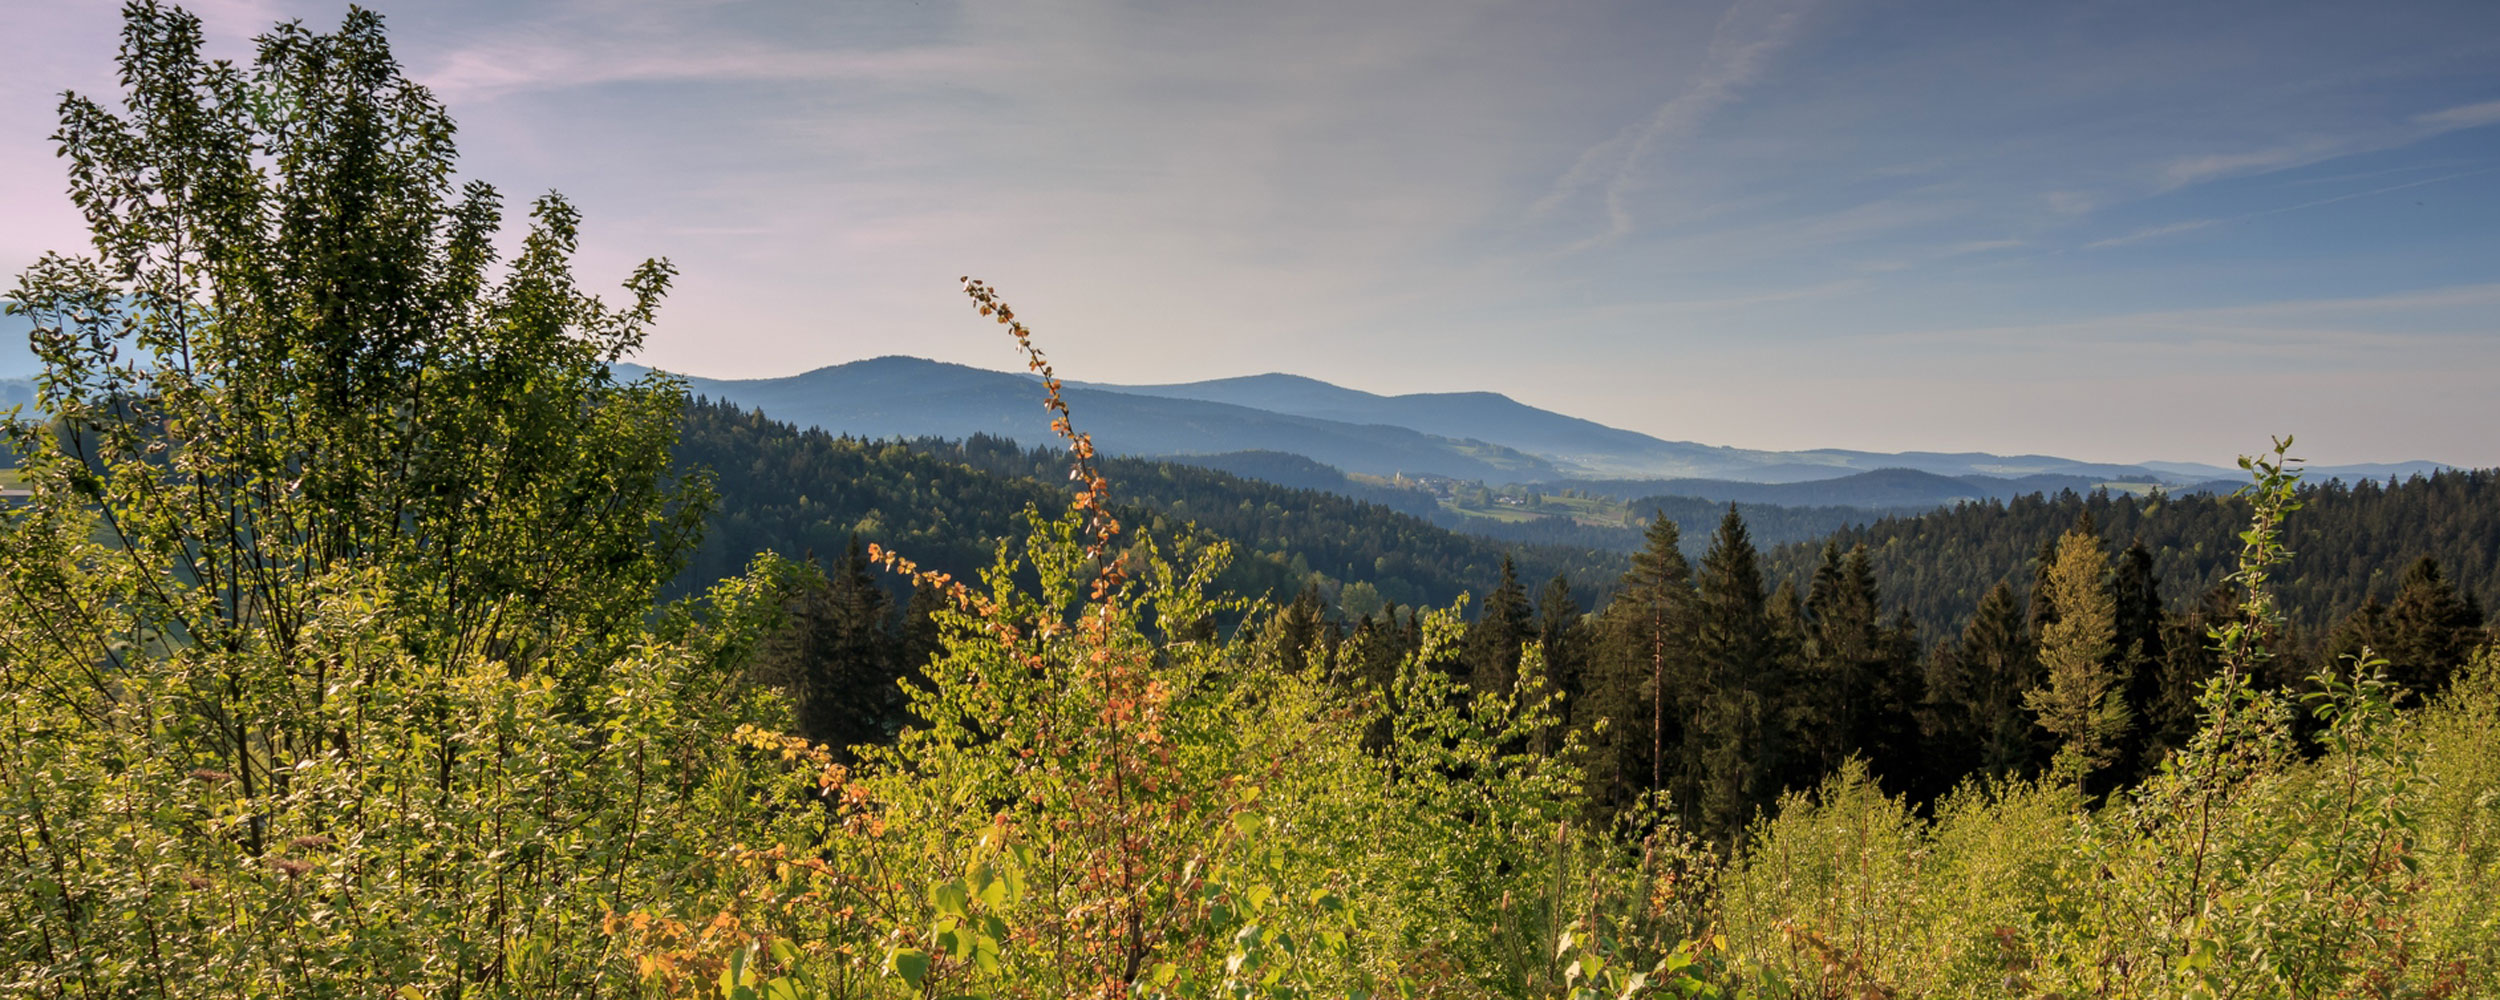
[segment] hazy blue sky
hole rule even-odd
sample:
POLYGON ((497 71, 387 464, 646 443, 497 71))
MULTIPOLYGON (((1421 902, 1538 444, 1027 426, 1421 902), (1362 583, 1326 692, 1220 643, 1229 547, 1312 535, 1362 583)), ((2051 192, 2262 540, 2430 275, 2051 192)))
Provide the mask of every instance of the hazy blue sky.
MULTIPOLYGON (((685 273, 645 361, 712 377, 771 375, 894 352, 1012 368, 1010 346, 955 291, 960 273, 989 279, 1030 319, 1065 374, 1093 381, 1178 381, 1283 369, 1379 392, 1482 389, 1665 437, 1745 446, 2034 451, 2099 460, 2223 460, 2291 430, 2321 462, 2411 459, 2500 466, 2500 2, 1934 2, 1478 3, 1465 0, 1173 3, 845 0, 382 3, 402 58, 462 122, 466 169, 518 198, 559 188, 588 213, 586 272, 617 279, 642 255, 672 256, 685 273)), ((110 92, 117 4, 82 0, 13 10, 10 71, 0 75, 0 268, 81 242, 47 136, 60 89, 110 92)), ((344 6, 291 0, 197 3, 224 53, 281 16, 332 26, 344 6)))

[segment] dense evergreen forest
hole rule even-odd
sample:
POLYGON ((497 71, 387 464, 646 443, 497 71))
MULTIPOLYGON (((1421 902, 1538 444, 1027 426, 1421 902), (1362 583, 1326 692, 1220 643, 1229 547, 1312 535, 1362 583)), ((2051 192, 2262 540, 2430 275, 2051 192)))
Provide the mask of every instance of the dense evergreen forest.
MULTIPOLYGON (((913 551, 927 564, 964 576, 990 563, 996 541, 1022 534, 1024 508, 1056 509, 1067 495, 1064 455, 980 435, 965 441, 866 442, 814 430, 803 431, 728 404, 696 400, 686 411, 676 451, 683 467, 711 469, 721 500, 681 585, 688 590, 734 573, 754 552, 773 550, 794 558, 842 552, 852 535, 913 551)), ((1351 606, 1365 612, 1387 604, 1438 605, 1494 588, 1508 557, 1535 580, 1564 576, 1585 587, 1602 587, 1621 571, 1622 558, 1609 552, 1553 546, 1515 546, 1445 530, 1409 513, 1327 492, 1286 487, 1173 461, 1105 458, 1102 466, 1119 486, 1113 498, 1125 519, 1165 536, 1193 525, 1206 536, 1232 542, 1235 556, 1222 584, 1241 594, 1289 596, 1309 586, 1320 587, 1333 605, 1345 601, 1344 585, 1361 584, 1351 606)))
MULTIPOLYGON (((1679 524, 1689 558, 1701 555, 1708 536, 1731 506, 1728 502, 1685 496, 1646 496, 1623 503, 1627 518, 1635 523, 1622 526, 1585 524, 1563 516, 1549 516, 1526 521, 1501 521, 1482 518, 1445 518, 1438 522, 1453 529, 1515 543, 1560 545, 1625 553, 1636 551, 1646 543, 1645 523, 1661 515, 1679 524)), ((1886 512, 1846 506, 1798 506, 1737 502, 1733 506, 1760 544, 1816 543, 1842 528, 1865 525, 1886 516, 1886 512)))
POLYGON ((451 117, 393 61, 378 14, 354 9, 335 33, 277 25, 247 66, 206 59, 197 17, 141 0, 126 8, 119 108, 70 94, 58 139, 94 245, 29 267, 7 296, 45 370, 33 411, 0 424, 25 491, 0 510, 0 994, 38 998, 444 998, 1267 998, 2482 997, 2500 984, 2500 668, 2480 607, 2488 567, 2439 545, 2483 537, 2484 477, 2303 491, 2280 442, 2230 504, 2049 498, 1888 523, 1766 558, 1731 508, 1691 559, 1676 519, 1659 515, 1625 564, 1453 536, 1389 509, 1183 466, 1097 457, 1034 333, 992 286, 965 278, 966 323, 992 322, 1027 360, 1064 450, 852 441, 689 400, 671 376, 616 377, 653 325, 675 269, 648 260, 614 306, 584 292, 572 269, 581 218, 559 195, 539 197, 508 261, 500 194, 455 177, 451 117), (1984 588, 1937 640, 1886 589, 1920 544, 1984 588), (1387 599, 1398 584, 1428 602, 1471 589, 1473 613, 1387 599), (2165 571, 2160 545, 2216 560, 2165 571))
MULTIPOLYGON (((1829 542, 1845 549, 1863 545, 1887 596, 1933 635, 1957 631, 1999 581, 2028 590, 2045 547, 2086 518, 2111 549, 2145 549, 2162 599, 2173 605, 2197 601, 2230 573, 2248 516, 2246 500, 2224 495, 2148 497, 2070 492, 1966 503, 1926 514, 1892 517, 1835 532, 1829 542)), ((2394 602, 2417 560, 2428 557, 2474 607, 2487 610, 2500 604, 2500 472, 2446 471, 2404 481, 2327 482, 2303 487, 2301 519, 2287 529, 2292 568, 2277 584, 2296 624, 2314 637, 2372 602, 2394 602)), ((1814 571, 1823 542, 1779 547, 1767 561, 1775 578, 1800 579, 1814 571)))

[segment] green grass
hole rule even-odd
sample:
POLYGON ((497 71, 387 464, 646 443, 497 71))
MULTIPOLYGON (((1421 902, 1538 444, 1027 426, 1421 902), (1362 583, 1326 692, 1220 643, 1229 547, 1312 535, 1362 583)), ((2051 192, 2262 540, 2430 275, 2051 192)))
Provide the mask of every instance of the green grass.
POLYGON ((1497 503, 1487 508, 1460 507, 1455 500, 1445 498, 1439 501, 1442 509, 1467 516, 1508 523, 1528 522, 1548 517, 1566 517, 1586 525, 1606 527, 1624 526, 1628 507, 1625 503, 1607 498, 1565 497, 1548 494, 1536 504, 1517 506, 1497 503))
POLYGON ((1470 517, 1509 523, 1520 523, 1539 519, 1541 515, 1518 508, 1498 504, 1488 508, 1468 508, 1458 506, 1455 501, 1444 499, 1439 502, 1442 509, 1470 517))

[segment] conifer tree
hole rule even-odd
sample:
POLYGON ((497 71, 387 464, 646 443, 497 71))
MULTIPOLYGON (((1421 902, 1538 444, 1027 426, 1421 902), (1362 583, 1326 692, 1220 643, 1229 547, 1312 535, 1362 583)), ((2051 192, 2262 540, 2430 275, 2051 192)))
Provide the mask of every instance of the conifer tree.
POLYGON ((2397 596, 2386 612, 2386 647, 2378 651, 2389 660, 2390 679, 2423 697, 2443 689, 2476 647, 2489 640, 2481 627, 2482 614, 2448 582, 2435 558, 2423 556, 2408 567, 2400 581, 2397 596))
POLYGON ((1779 688, 1778 642, 1769 616, 1755 548, 1733 503, 1714 536, 1697 575, 1695 614, 1696 697, 1687 722, 1686 755, 1694 794, 1684 797, 1699 829, 1724 839, 1732 839, 1762 806, 1777 796, 1780 766, 1775 723, 1764 695, 1779 688))
POLYGON ((810 739, 843 751, 855 746, 882 742, 900 720, 903 698, 898 686, 901 645, 887 595, 873 577, 860 539, 855 535, 831 573, 820 573, 802 583, 790 598, 788 622, 761 651, 754 669, 759 676, 783 684, 795 702, 800 730, 810 739))
POLYGON ((2043 633, 2047 626, 2057 620, 2057 612, 2045 584, 2057 560, 2060 543, 2064 536, 2060 534, 2045 539, 2032 561, 2030 577, 2033 583, 2026 612, 2026 631, 2035 637, 2043 633))
POLYGON ((1310 651, 1316 644, 1320 646, 1323 658, 1321 666, 1326 667, 1334 644, 1330 623, 1325 619, 1324 602, 1316 585, 1307 585, 1270 622, 1270 639, 1284 668, 1298 672, 1308 668, 1310 651))
POLYGON ((2108 561, 2098 538, 2079 530, 2068 533, 2059 544, 2057 558, 2042 586, 2057 617, 2040 634, 2040 655, 2044 672, 2043 685, 2026 693, 2025 705, 2060 744, 2051 768, 2061 779, 2080 786, 2113 760, 2130 722, 2120 678, 2110 669, 2116 641, 2115 603, 2108 586, 2108 561))
MULTIPOLYGON (((1565 719, 1571 705, 1585 696, 1589 656, 1585 616, 1565 577, 1557 574, 1540 592, 1536 607, 1535 638, 1548 680, 1564 699, 1565 719)), ((1551 730, 1539 733, 1536 749, 1539 753, 1551 752, 1555 735, 1551 730)))
POLYGON ((2024 706, 2024 693, 2038 684, 2039 665, 2037 648, 2025 622, 2024 604, 2008 581, 2000 580, 1983 598, 1956 645, 1930 659, 1926 699, 1934 714, 1929 733, 1941 771, 1952 774, 1978 773, 1999 777, 2025 774, 2035 761, 2033 726, 2024 706))
POLYGON ((1828 541, 1805 601, 1806 631, 1803 661, 1805 672, 1798 689, 1801 705, 1799 751, 1807 780, 1837 767, 1853 753, 1863 753, 1881 766, 1898 747, 1891 746, 1892 715, 1908 711, 1900 699, 1902 685, 1891 660, 1895 651, 1894 635, 1879 621, 1876 585, 1862 545, 1844 555, 1836 541, 1828 541))
POLYGON ((2211 643, 2210 630, 2218 623, 2230 620, 2237 612, 2237 595, 2228 586, 2216 586, 2185 613, 2164 618, 2162 657, 2153 667, 2158 680, 2149 699, 2137 702, 2144 731, 2142 772, 2150 774, 2169 753, 2186 746, 2200 725, 2199 698, 2208 679, 2220 670, 2219 658, 2211 643))
MULTIPOLYGON (((2111 663, 2135 719, 2143 720, 2160 695, 2161 665, 2165 658, 2165 615, 2159 592, 2160 585, 2150 550, 2138 538, 2115 558, 2111 585, 2115 648, 2111 663)), ((2140 774, 2158 758, 2147 759, 2152 730, 2141 724, 2131 731, 2120 759, 2143 765, 2130 767, 2130 777, 2140 774)))
POLYGON ((1462 665, 1471 686, 1477 691, 1509 693, 1518 680, 1522 645, 1533 636, 1530 605, 1523 587, 1518 580, 1512 559, 1504 557, 1499 584, 1487 597, 1482 613, 1466 632, 1462 665))
POLYGON ((1637 720, 1628 712, 1616 721, 1630 738, 1645 733, 1648 739, 1638 742, 1646 761, 1646 788, 1667 788, 1673 754, 1670 748, 1684 732, 1676 702, 1688 676, 1669 677, 1671 669, 1685 675, 1691 652, 1691 622, 1693 597, 1690 568, 1682 553, 1679 526, 1662 513, 1655 516, 1614 604, 1619 609, 1613 631, 1618 683, 1637 687, 1647 711, 1637 720))

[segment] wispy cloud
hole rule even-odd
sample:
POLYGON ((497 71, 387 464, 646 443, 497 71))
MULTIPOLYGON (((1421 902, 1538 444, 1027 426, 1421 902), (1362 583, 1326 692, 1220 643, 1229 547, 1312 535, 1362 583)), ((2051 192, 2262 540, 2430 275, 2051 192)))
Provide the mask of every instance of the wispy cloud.
POLYGON ((2500 171, 2500 166, 2458 172, 2288 205, 2244 213, 2226 218, 2201 218, 2148 227, 2122 236, 2104 239, 2084 244, 2083 249, 2104 249, 2202 229, 2221 224, 2239 222, 2300 211, 2417 188, 2500 171))
POLYGON ((2174 160, 2163 169, 2163 189, 2168 190, 2225 177, 2269 172, 2317 162, 2357 144, 2332 140, 2314 139, 2295 144, 2245 152, 2205 154, 2174 160))
POLYGON ((946 47, 875 51, 816 51, 734 40, 699 40, 671 46, 653 46, 623 41, 585 46, 526 42, 488 42, 455 51, 421 73, 422 81, 447 100, 487 99, 519 91, 544 91, 623 83, 807 82, 869 81, 934 83, 971 78, 974 69, 994 73, 1005 53, 946 47))
POLYGON ((2500 99, 2415 114, 2405 119, 2333 135, 2313 136, 2288 143, 2247 151, 2203 154, 2174 159, 2161 170, 2164 191, 2220 179, 2277 172, 2364 153, 2399 148, 2458 131, 2500 124, 2500 99))
POLYGON ((1609 139, 1583 151, 1571 167, 1530 208, 1530 216, 1542 216, 1594 189, 1600 192, 1607 229, 1581 246, 1595 245, 1630 234, 1635 225, 1631 201, 1640 184, 1640 168, 1659 145, 1695 134, 1714 114, 1739 100, 1745 89, 1759 81, 1772 57, 1793 39, 1800 24, 1813 6, 1812 0, 1738 0, 1718 20, 1701 66, 1685 89, 1609 139))
POLYGON ((2115 247, 2206 228, 2217 224, 2224 220, 2207 218, 2181 221, 2148 227, 2120 236, 2099 240, 2084 244, 2083 248, 2089 250, 2115 247))
POLYGON ((2500 99, 2453 107, 2416 116, 2414 122, 2423 128, 2444 132, 2500 124, 2500 99))
POLYGON ((2029 245, 2028 241, 2016 239, 1994 239, 1963 242, 1945 248, 1943 252, 1945 256, 1957 256, 2021 248, 2029 245))
MULTIPOLYGON (((2127 344, 2224 355, 2261 348, 2275 361, 2292 352, 2327 359, 2381 356, 2390 349, 2469 348, 2489 363, 2500 363, 2500 343, 2490 343, 2490 335, 2500 332, 2489 311, 2500 306, 2500 282, 2416 289, 2373 295, 2274 301, 2214 307, 2119 313, 2061 322, 1905 332, 1872 338, 1892 343, 2003 349, 2019 345, 2082 349, 2086 345, 2127 344)), ((2391 356, 2436 366, 2439 352, 2391 356)))

